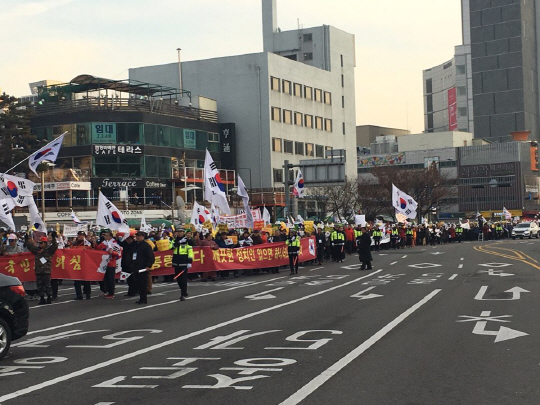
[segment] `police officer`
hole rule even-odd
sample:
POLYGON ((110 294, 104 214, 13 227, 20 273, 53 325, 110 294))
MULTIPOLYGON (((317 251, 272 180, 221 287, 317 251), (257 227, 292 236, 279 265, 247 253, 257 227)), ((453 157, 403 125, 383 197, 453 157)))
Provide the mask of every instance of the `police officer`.
POLYGON ((412 248, 414 232, 411 226, 412 225, 409 225, 406 230, 406 243, 409 248, 412 248))
POLYGON ((299 261, 300 239, 297 235, 295 229, 290 229, 289 236, 285 242, 288 248, 289 262, 291 271, 290 275, 298 274, 299 261))
POLYGON ((175 278, 177 281, 181 292, 180 301, 185 301, 186 297, 188 297, 187 289, 188 279, 188 271, 192 266, 193 256, 194 258, 193 248, 185 237, 183 228, 177 230, 173 244, 173 257, 172 262, 175 273, 175 278))
POLYGON ((354 241, 357 251, 359 247, 359 240, 363 233, 362 229, 359 224, 354 230, 354 241))
POLYGON ((132 266, 133 270, 132 277, 135 275, 139 292, 140 298, 135 304, 147 304, 148 273, 153 265, 155 261, 154 253, 150 245, 145 240, 147 236, 146 232, 138 231, 135 236, 136 238, 136 244, 134 248, 132 266))
POLYGON ((499 223, 501 222, 497 223, 496 227, 495 228, 498 241, 499 240, 503 238, 503 227, 501 223, 499 223))
POLYGON ((399 232, 396 225, 395 224, 392 228, 391 233, 391 246, 395 251, 398 247, 399 239, 399 232))
POLYGON ((324 230, 322 226, 318 226, 317 228, 317 232, 315 236, 316 240, 317 251, 317 255, 318 265, 322 265, 323 261, 326 242, 326 236, 324 232, 324 230))
POLYGON ((336 225, 333 232, 331 234, 330 239, 332 247, 333 257, 333 261, 339 262, 343 262, 344 258, 344 253, 345 235, 341 231, 341 227, 338 225, 336 225))
POLYGON ((51 260, 58 247, 56 240, 56 232, 52 232, 52 240, 50 245, 48 238, 44 236, 39 238, 39 244, 37 247, 32 239, 28 239, 28 250, 35 255, 35 271, 37 287, 40 300, 37 305, 50 304, 52 300, 51 274, 52 266, 51 260), (47 296, 47 300, 44 299, 45 295, 47 296))
POLYGON ((461 225, 461 223, 458 223, 455 230, 456 236, 456 240, 457 238, 458 243, 461 243, 461 241, 463 233, 463 229, 461 225))
POLYGON ((372 237, 374 241, 374 248, 376 251, 380 251, 380 244, 382 237, 382 232, 379 227, 378 229, 377 227, 373 229, 372 233, 372 237))

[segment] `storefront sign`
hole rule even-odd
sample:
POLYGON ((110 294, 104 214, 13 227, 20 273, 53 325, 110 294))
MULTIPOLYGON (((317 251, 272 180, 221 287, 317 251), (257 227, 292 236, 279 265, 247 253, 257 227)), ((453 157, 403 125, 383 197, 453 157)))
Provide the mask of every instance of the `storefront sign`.
POLYGON ((108 144, 117 142, 116 127, 116 123, 92 123, 92 144, 108 144))
POLYGON ((169 187, 169 184, 165 181, 159 179, 147 178, 91 178, 92 188, 112 188, 116 189, 121 188, 158 188, 163 189, 169 187))
POLYGON ((516 167, 514 162, 509 163, 504 163, 488 164, 480 165, 460 166, 459 178, 489 177, 493 176, 497 176, 516 175, 516 167))
POLYGON ((235 146, 235 124, 231 123, 226 123, 224 124, 220 124, 220 150, 222 166, 225 168, 234 167, 235 161, 236 150, 235 146))
MULTIPOLYGON (((74 190, 87 191, 91 190, 91 182, 54 182, 52 183, 45 183, 44 187, 45 191, 53 191, 74 190)), ((36 183, 33 190, 37 192, 41 191, 41 184, 36 183)))
POLYGON ((196 131, 187 129, 183 129, 184 144, 184 148, 189 149, 196 149, 196 131))
POLYGON ((93 145, 92 153, 95 155, 117 155, 136 154, 140 155, 144 153, 144 147, 137 145, 93 145))

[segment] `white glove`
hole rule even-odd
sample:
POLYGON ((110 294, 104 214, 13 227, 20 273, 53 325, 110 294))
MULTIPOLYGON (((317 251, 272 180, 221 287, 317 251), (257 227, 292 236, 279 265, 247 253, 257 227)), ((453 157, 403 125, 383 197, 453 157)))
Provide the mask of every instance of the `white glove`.
POLYGON ((187 264, 187 269, 189 270, 192 266, 192 264, 187 264))

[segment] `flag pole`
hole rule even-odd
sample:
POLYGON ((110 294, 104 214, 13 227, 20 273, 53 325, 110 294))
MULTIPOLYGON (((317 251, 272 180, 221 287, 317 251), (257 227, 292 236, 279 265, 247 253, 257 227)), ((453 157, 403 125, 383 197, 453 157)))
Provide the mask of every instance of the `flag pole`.
MULTIPOLYGON (((33 156, 35 152, 34 152, 21 161, 11 168, 6 171, 5 173, 8 173, 21 164, 26 161, 32 156, 33 156)), ((68 131, 66 131, 58 137, 54 139, 41 148, 39 149, 41 149, 54 142, 58 138, 68 133, 68 131)))

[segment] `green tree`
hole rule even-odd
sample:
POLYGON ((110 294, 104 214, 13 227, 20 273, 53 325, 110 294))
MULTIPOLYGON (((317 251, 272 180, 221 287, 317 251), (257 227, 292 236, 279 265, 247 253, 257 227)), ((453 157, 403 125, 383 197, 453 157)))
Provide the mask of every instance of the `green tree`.
MULTIPOLYGON (((18 98, 3 93, 0 97, 0 172, 5 172, 19 162, 26 158, 31 152, 35 138, 31 133, 29 124, 32 111, 29 107, 28 103, 19 103, 18 98)), ((28 165, 20 167, 19 171, 28 171, 28 165)))

